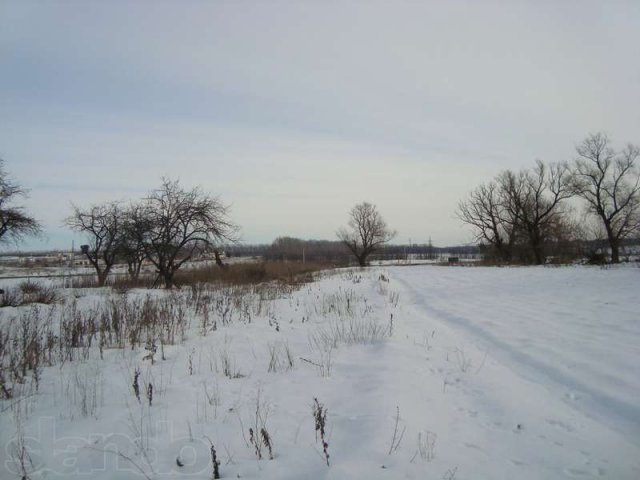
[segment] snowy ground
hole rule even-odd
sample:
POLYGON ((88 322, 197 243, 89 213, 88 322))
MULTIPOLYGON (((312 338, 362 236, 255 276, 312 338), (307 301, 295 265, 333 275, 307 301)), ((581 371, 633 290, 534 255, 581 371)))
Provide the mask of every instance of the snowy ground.
MULTIPOLYGON (((0 400, 0 478, 18 478, 19 451, 28 453, 30 478, 61 478, 71 476, 102 479, 143 478, 212 478, 210 444, 215 444, 222 478, 509 479, 595 478, 640 479, 640 322, 637 297, 640 274, 639 268, 487 268, 481 267, 391 266, 336 272, 292 292, 210 293, 207 310, 195 312, 188 293, 174 294, 177 315, 186 315, 185 340, 157 351, 152 363, 145 348, 107 348, 101 360, 96 338, 85 357, 43 368, 37 393, 32 379, 13 388, 24 391, 26 400, 0 400), (328 467, 312 416, 314 397, 327 409, 326 431, 328 467), (272 440, 273 461, 264 445, 260 461, 250 440, 249 427, 257 432, 264 427, 272 440), (139 372, 140 402, 132 389, 136 368, 139 372), (151 406, 145 388, 153 385, 151 406)), ((117 293, 77 292, 77 312, 98 312, 102 305, 122 298, 117 293)), ((0 322, 17 324, 28 308, 0 310, 0 322)), ((69 315, 70 304, 56 307, 54 315, 69 315)), ((127 302, 144 299, 145 292, 129 293, 127 302)), ((155 290, 153 298, 167 295, 155 290)))

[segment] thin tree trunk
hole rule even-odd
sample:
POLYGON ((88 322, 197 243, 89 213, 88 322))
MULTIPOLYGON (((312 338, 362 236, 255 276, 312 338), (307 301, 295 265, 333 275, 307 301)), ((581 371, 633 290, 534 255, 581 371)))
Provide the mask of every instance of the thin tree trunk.
POLYGON ((167 272, 162 273, 166 289, 170 289, 174 286, 173 279, 173 273, 167 271, 167 272))
POLYGON ((105 271, 98 271, 98 283, 100 287, 104 286, 106 282, 108 275, 109 271, 107 270, 103 270, 105 271))
POLYGON ((615 236, 613 232, 609 222, 605 222, 605 227, 606 229, 609 246, 611 250, 611 263, 620 263, 619 254, 619 241, 615 236))
POLYGON ((611 242, 610 240, 611 256, 611 262, 614 263, 620 263, 619 252, 619 246, 617 241, 613 240, 611 242))

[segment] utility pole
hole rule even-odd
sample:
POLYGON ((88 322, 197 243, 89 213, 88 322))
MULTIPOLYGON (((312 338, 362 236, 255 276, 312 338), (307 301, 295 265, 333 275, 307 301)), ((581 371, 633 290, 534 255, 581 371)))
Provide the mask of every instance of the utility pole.
POLYGON ((63 281, 63 286, 67 288, 73 288, 73 274, 75 255, 74 240, 72 240, 72 244, 70 257, 67 266, 67 277, 63 281))

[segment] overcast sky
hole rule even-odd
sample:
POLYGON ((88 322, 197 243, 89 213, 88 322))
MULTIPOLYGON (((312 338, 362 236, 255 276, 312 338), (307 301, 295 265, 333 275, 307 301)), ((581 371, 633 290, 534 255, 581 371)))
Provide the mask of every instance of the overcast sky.
POLYGON ((161 176, 177 178, 187 187, 198 185, 232 205, 232 219, 241 226, 244 242, 271 242, 276 236, 335 239, 335 231, 346 222, 350 207, 365 200, 376 204, 388 223, 398 231, 397 243, 432 241, 439 246, 470 242, 471 234, 455 217, 456 204, 473 188, 507 168, 518 170, 532 165, 536 157, 546 161, 572 160, 576 144, 590 132, 605 131, 620 148, 627 142, 640 143, 640 1, 422 2, 309 1, 39 2, 1 0, 0 5, 0 155, 12 177, 32 191, 25 205, 45 226, 47 239, 27 242, 22 248, 68 248, 75 237, 61 226, 72 202, 82 206, 107 200, 138 198, 159 185, 161 176))

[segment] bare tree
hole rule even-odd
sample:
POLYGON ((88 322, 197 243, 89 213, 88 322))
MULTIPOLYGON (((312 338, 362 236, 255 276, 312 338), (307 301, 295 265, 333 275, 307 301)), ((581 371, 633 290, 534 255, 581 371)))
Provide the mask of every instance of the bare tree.
POLYGON ((337 233, 338 238, 342 241, 355 256, 360 266, 366 266, 369 255, 378 249, 383 245, 395 237, 396 232, 389 229, 385 221, 379 213, 374 205, 367 202, 364 202, 353 207, 349 214, 348 228, 341 228, 337 233))
POLYGON ((459 219, 473 228, 476 240, 484 244, 491 246, 502 260, 510 261, 513 251, 513 247, 517 238, 517 228, 516 218, 505 206, 503 191, 495 180, 480 186, 470 193, 466 199, 460 202, 456 213, 459 219))
POLYGON ((151 193, 143 202, 143 210, 138 228, 146 256, 158 271, 159 278, 163 280, 166 288, 174 287, 174 274, 183 264, 192 258, 194 252, 223 240, 228 241, 236 241, 237 226, 228 219, 229 207, 225 205, 217 198, 206 195, 198 188, 184 190, 178 182, 163 178, 161 187, 151 193))
POLYGON ((41 234, 42 230, 40 223, 34 218, 25 212, 24 208, 20 206, 14 206, 10 205, 19 197, 26 197, 28 192, 10 179, 4 169, 4 162, 0 158, 0 242, 5 241, 12 241, 18 243, 28 236, 36 236, 41 234))
POLYGON ((103 287, 120 251, 124 224, 124 212, 119 203, 112 202, 92 206, 87 210, 82 210, 73 204, 73 213, 65 221, 66 225, 70 228, 86 235, 89 243, 82 251, 96 271, 99 285, 103 287))
POLYGON ((574 192, 587 202, 588 210, 599 218, 603 224, 611 253, 611 263, 620 262, 619 252, 621 240, 639 231, 640 223, 640 175, 635 163, 640 154, 640 147, 629 144, 624 150, 617 152, 611 147, 608 137, 600 132, 588 136, 576 149, 578 156, 574 163, 574 173, 575 177, 574 192))
POLYGON ((543 264, 546 258, 544 250, 545 244, 553 237, 554 233, 560 231, 565 220, 564 212, 561 208, 562 202, 572 196, 571 179, 571 173, 567 164, 561 163, 547 165, 538 159, 535 166, 532 170, 525 170, 517 174, 510 171, 503 172, 498 178, 498 182, 503 193, 504 206, 510 217, 515 219, 517 227, 525 238, 536 264, 543 264))

